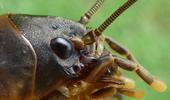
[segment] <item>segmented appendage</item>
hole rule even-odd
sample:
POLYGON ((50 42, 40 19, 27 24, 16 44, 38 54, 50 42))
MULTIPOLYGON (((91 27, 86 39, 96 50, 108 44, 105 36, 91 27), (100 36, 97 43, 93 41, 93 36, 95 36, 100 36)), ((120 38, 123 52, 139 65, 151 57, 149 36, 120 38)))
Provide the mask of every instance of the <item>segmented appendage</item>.
POLYGON ((105 0, 97 0, 95 4, 93 5, 91 9, 86 12, 81 18, 79 22, 82 24, 84 24, 84 25, 88 23, 90 18, 93 16, 102 5, 104 1, 105 0))
POLYGON ((85 15, 88 19, 89 18, 93 15, 94 15, 96 11, 100 8, 104 1, 105 0, 97 0, 97 1, 87 13, 85 13, 85 15))
POLYGON ((104 21, 104 23, 99 26, 95 31, 97 31, 97 33, 102 33, 113 21, 127 9, 138 0, 129 0, 124 4, 111 15, 108 19, 104 21))

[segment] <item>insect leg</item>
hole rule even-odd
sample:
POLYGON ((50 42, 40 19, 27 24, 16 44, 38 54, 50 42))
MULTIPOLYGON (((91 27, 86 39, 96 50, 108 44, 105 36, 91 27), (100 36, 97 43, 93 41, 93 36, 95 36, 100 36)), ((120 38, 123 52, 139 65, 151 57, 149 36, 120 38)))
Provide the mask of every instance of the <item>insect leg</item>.
MULTIPOLYGON (((101 80, 103 82, 111 83, 115 83, 119 81, 120 80, 125 83, 123 86, 120 87, 125 88, 127 87, 131 88, 135 87, 135 85, 134 81, 128 78, 122 76, 118 68, 117 70, 117 67, 119 66, 115 66, 115 64, 119 65, 113 61, 115 61, 115 57, 114 59, 111 55, 107 55, 107 56, 102 57, 99 59, 99 63, 98 64, 87 77, 85 81, 88 82, 96 82, 97 80, 101 80), (112 68, 111 72, 112 71, 114 75, 113 74, 110 78, 110 75, 104 75, 104 74, 109 68, 112 68)), ((121 82, 120 82, 116 84, 121 84, 121 82)))
POLYGON ((86 93, 87 94, 92 98, 96 100, 98 98, 106 98, 111 97, 115 94, 117 93, 116 89, 114 84, 106 82, 104 82, 96 81, 98 82, 90 83, 87 89, 85 90, 87 90, 86 93))
MULTIPOLYGON (((133 89, 135 87, 135 83, 132 79, 124 77, 125 76, 120 76, 122 77, 114 78, 107 78, 103 80, 98 81, 100 82, 104 82, 108 84, 112 84, 115 88, 120 88, 133 89)), ((106 77, 107 77, 107 76, 106 75, 106 77)))
MULTIPOLYGON (((80 81, 78 82, 69 88, 71 90, 70 92, 71 94, 69 98, 72 100, 72 99, 75 100, 75 98, 82 96, 82 98, 95 98, 95 99, 96 100, 96 98, 103 98, 108 97, 112 97, 115 92, 116 94, 115 86, 114 84, 106 82, 95 82, 89 83, 84 81, 80 81)), ((92 99, 88 99, 86 100, 90 100, 92 99)))
POLYGON ((135 71, 145 82, 148 83, 150 86, 156 90, 161 92, 161 91, 164 91, 166 88, 165 84, 159 80, 157 80, 152 77, 146 69, 144 69, 138 62, 135 57, 133 56, 133 54, 130 53, 127 49, 120 45, 119 43, 117 43, 116 41, 110 39, 110 38, 105 38, 105 40, 113 50, 114 50, 120 54, 126 56, 126 57, 128 60, 125 59, 117 58, 116 62, 118 63, 119 66, 122 67, 123 69, 129 70, 129 71, 135 71), (129 62, 128 60, 130 60, 129 62), (132 62, 131 62, 132 61, 132 62), (158 86, 159 85, 159 86, 158 86))
MULTIPOLYGON (((134 88, 134 81, 127 78, 123 77, 122 76, 118 78, 118 80, 114 78, 110 77, 110 78, 106 76, 101 78, 101 74, 102 76, 103 74, 106 70, 107 69, 111 66, 112 66, 112 65, 114 61, 113 57, 110 55, 108 56, 102 57, 100 58, 100 62, 98 66, 96 66, 96 67, 89 75, 86 79, 85 81, 93 84, 89 86, 88 87, 88 92, 86 93, 91 93, 93 91, 98 89, 98 91, 96 91, 93 93, 91 95, 92 98, 109 97, 113 97, 112 96, 117 93, 115 89, 118 88, 125 88, 129 89, 134 88), (108 88, 103 88, 106 87, 108 88)), ((116 71, 119 71, 115 69, 117 68, 113 68, 115 72, 116 71)), ((115 76, 114 74, 113 76, 115 76)))
POLYGON ((97 0, 96 2, 89 11, 86 12, 81 18, 79 22, 85 25, 86 24, 88 23, 91 18, 97 11, 102 5, 104 1, 105 0, 97 0))
POLYGON ((118 57, 113 57, 114 61, 113 59, 114 63, 116 63, 118 65, 123 69, 130 71, 135 71, 138 76, 142 79, 148 84, 155 90, 159 92, 162 92, 166 90, 166 84, 160 80, 159 79, 155 79, 149 72, 140 65, 136 63, 129 60, 118 57))
POLYGON ((135 88, 135 84, 134 80, 133 80, 122 75, 122 74, 118 65, 112 64, 112 68, 110 68, 106 75, 102 76, 100 81, 110 83, 112 83, 116 86, 114 87, 121 88, 126 88, 130 89, 135 88))
POLYGON ((108 55, 110 56, 101 57, 99 60, 98 66, 97 64, 95 67, 87 77, 85 80, 85 81, 90 82, 94 82, 99 78, 100 78, 101 75, 105 73, 107 69, 109 69, 112 65, 113 61, 112 56, 108 55))
MULTIPOLYGON (((99 90, 92 94, 91 95, 92 98, 94 99, 103 98, 112 97, 116 92, 116 88, 112 87, 105 87, 107 88, 103 88, 99 90)), ((104 98, 104 100, 105 100, 105 99, 104 98)))
POLYGON ((111 39, 107 37, 105 37, 105 40, 110 47, 118 53, 126 57, 128 57, 126 58, 132 61, 137 62, 137 61, 133 55, 134 54, 132 54, 124 47, 117 42, 112 39, 111 39))

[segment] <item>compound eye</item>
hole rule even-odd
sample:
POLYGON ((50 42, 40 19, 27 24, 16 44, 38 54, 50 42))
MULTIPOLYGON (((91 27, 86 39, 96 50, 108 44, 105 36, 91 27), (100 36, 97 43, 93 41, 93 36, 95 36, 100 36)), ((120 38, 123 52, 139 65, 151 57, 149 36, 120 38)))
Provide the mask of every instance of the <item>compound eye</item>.
POLYGON ((58 57, 62 59, 66 59, 70 57, 73 51, 73 45, 71 41, 65 38, 58 37, 53 39, 52 38, 50 45, 52 49, 58 57))

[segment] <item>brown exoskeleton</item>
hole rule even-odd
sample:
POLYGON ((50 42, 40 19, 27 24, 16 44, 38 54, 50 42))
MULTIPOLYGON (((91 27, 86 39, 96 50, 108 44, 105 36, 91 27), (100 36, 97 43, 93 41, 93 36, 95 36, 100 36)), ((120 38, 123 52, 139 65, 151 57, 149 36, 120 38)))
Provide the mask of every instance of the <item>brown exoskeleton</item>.
POLYGON ((166 87, 165 83, 158 79, 155 79, 147 70, 142 67, 131 53, 117 42, 107 37, 102 34, 105 29, 121 14, 138 0, 129 0, 125 3, 117 10, 97 28, 93 30, 89 29, 85 26, 89 21, 92 16, 100 7, 103 4, 104 0, 97 0, 96 2, 90 10, 82 16, 79 22, 75 22, 70 20, 59 17, 45 16, 39 16, 15 14, 9 14, 0 16, 0 100, 109 100, 115 98, 121 99, 121 94, 135 98, 139 98, 143 97, 143 91, 141 90, 134 89, 135 84, 133 80, 123 76, 120 69, 124 69, 135 73, 156 91, 161 92, 165 91, 166 87), (103 47, 103 43, 107 43, 112 49, 122 56, 115 55, 103 47))

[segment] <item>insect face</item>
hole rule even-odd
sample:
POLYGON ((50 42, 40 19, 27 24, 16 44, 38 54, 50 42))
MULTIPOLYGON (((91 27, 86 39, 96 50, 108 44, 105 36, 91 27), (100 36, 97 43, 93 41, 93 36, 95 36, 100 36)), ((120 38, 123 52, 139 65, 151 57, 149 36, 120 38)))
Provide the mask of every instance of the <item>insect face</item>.
MULTIPOLYGON (((133 72, 134 72, 149 85, 155 90, 159 92, 162 92, 166 90, 166 84, 160 80, 155 78, 145 69, 140 65, 132 53, 126 49, 117 42, 103 35, 104 30, 120 15, 126 10, 133 4, 138 0, 127 0, 127 1, 109 17, 98 27, 95 29, 88 31, 80 38, 72 37, 71 40, 76 50, 78 50, 80 54, 80 58, 79 61, 81 65, 83 65, 82 69, 76 74, 82 74, 81 78, 84 74, 86 76, 82 78, 83 79, 76 81, 78 82, 72 83, 70 83, 75 85, 69 85, 68 88, 69 89, 71 94, 70 99, 72 100, 80 98, 86 98, 86 97, 98 99, 96 98, 104 98, 111 97, 116 94, 121 94, 135 98, 142 98, 144 94, 142 90, 134 89, 135 84, 134 81, 122 75, 120 68, 126 70, 133 72), (107 43, 110 47, 112 49, 121 55, 119 56, 115 55, 110 52, 110 51, 105 49, 101 49, 101 43, 104 43, 103 42, 107 43), (85 53, 81 52, 83 51, 87 52, 85 53), (92 60, 93 57, 96 60, 92 60)), ((92 16, 104 2, 104 0, 97 0, 97 1, 89 11, 84 14, 81 18, 79 22, 84 25, 88 23, 92 16)))
POLYGON ((0 71, 3 71, 0 74, 0 99, 7 100, 78 100, 101 100, 117 98, 121 100, 121 95, 124 95, 135 98, 142 98, 144 94, 143 90, 135 89, 135 82, 123 75, 121 69, 133 72, 141 78, 147 84, 156 91, 161 92, 166 91, 166 84, 160 80, 151 75, 145 68, 141 66, 132 53, 117 42, 112 39, 102 34, 113 21, 133 4, 138 0, 128 0, 100 25, 94 29, 89 29, 85 26, 103 3, 106 0, 97 0, 90 10, 83 15, 78 22, 72 21, 61 17, 43 16, 24 15, 16 14, 9 14, 0 17, 0 45, 3 47, 0 47, 0 71), (106 49, 104 44, 107 44, 110 48, 118 53, 118 55, 111 52, 111 50, 106 49))

